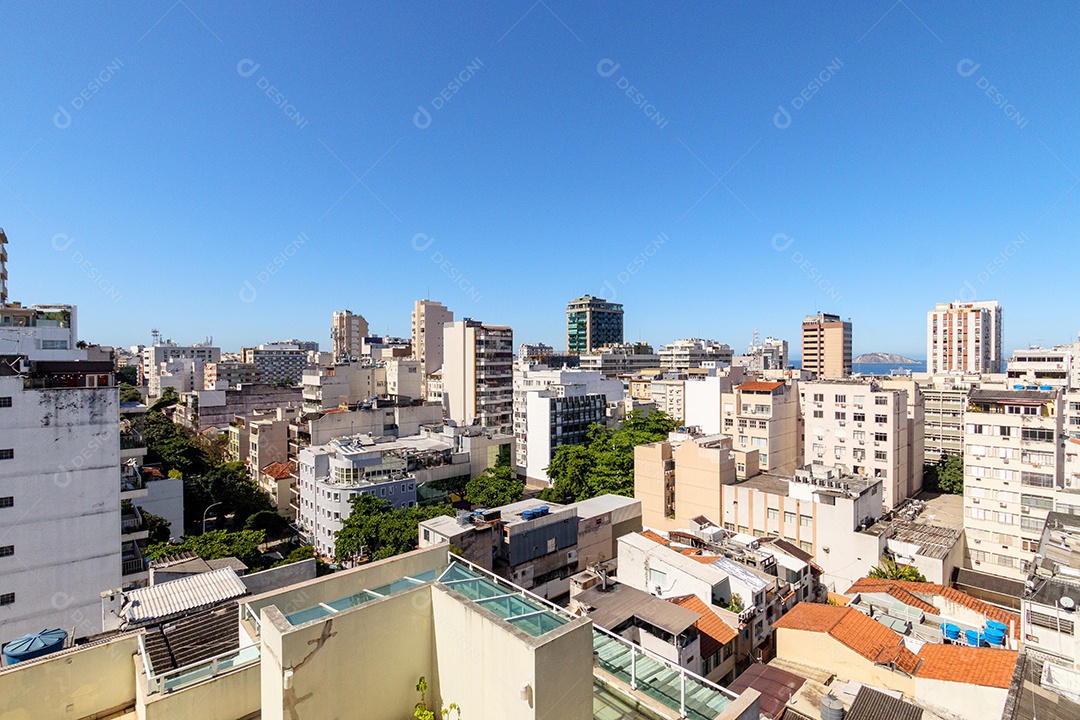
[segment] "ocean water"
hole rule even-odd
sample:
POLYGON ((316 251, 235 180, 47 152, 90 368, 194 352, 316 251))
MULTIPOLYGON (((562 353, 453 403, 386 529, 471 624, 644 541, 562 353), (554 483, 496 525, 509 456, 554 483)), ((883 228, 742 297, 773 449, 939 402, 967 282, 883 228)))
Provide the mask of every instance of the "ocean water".
POLYGON ((892 371, 925 372, 926 362, 918 362, 911 364, 886 364, 854 363, 852 369, 853 373, 861 374, 880 375, 890 375, 892 371))

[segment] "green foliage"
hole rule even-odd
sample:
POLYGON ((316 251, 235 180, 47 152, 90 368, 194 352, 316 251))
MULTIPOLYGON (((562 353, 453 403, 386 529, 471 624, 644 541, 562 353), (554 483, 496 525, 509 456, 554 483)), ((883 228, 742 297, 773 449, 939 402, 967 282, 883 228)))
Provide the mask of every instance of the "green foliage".
POLYGON ((278 567, 314 558, 316 562, 316 575, 319 577, 332 573, 332 569, 328 564, 318 557, 313 546, 307 545, 303 545, 294 549, 283 559, 274 563, 271 567, 278 567))
POLYGON ((472 504, 490 508, 502 506, 516 501, 522 498, 524 487, 524 481, 517 478, 516 473, 509 465, 498 465, 486 470, 476 477, 468 481, 466 488, 466 497, 472 504))
POLYGON ((185 476, 200 474, 207 471, 211 465, 210 459, 197 440, 187 431, 167 418, 160 410, 150 409, 143 417, 143 434, 148 450, 148 458, 149 462, 160 461, 165 465, 167 471, 175 469, 185 476))
POLYGON ((140 509, 144 522, 148 531, 148 543, 152 544, 161 543, 167 543, 171 536, 170 523, 163 518, 147 511, 140 509))
POLYGON ((744 602, 740 594, 736 593, 733 593, 728 603, 722 607, 737 614, 742 612, 745 608, 744 602))
POLYGON ((134 366, 122 366, 117 369, 115 375, 117 383, 126 384, 134 386, 138 384, 139 380, 138 375, 138 367, 134 366))
POLYGON ((244 530, 261 530, 265 532, 267 537, 273 539, 278 539, 287 535, 290 529, 288 519, 273 510, 261 510, 249 516, 244 523, 244 530))
POLYGON ((361 548, 365 546, 372 560, 382 559, 413 550, 418 542, 418 523, 440 515, 454 516, 454 509, 448 505, 394 509, 387 501, 370 495, 360 495, 352 500, 352 510, 335 537, 335 561, 348 562, 359 559, 361 548))
POLYGON ((214 530, 200 535, 186 536, 180 544, 176 545, 161 543, 150 545, 147 550, 146 557, 151 560, 159 559, 182 551, 192 551, 205 560, 219 559, 227 557, 236 557, 249 566, 259 566, 261 556, 257 547, 265 541, 265 532, 247 530, 236 532, 227 532, 223 530, 214 530))
POLYGON ((870 578, 895 580, 915 582, 928 582, 918 569, 913 566, 901 564, 890 558, 886 557, 882 559, 881 564, 872 568, 868 574, 870 578))
POLYGON ((167 474, 170 479, 174 479, 183 478, 183 473, 178 470, 174 469, 170 469, 167 474))
POLYGON ((142 402, 142 395, 138 388, 133 385, 126 383, 121 383, 119 386, 119 398, 120 402, 142 402))
POLYGON ((947 494, 963 494, 963 484, 964 472, 962 456, 944 454, 937 463, 924 465, 923 485, 926 489, 947 494))
POLYGON ((166 387, 162 392, 160 398, 149 408, 152 410, 156 410, 160 411, 167 407, 174 405, 179 401, 179 396, 174 387, 166 387))
POLYGON ((221 506, 217 510, 219 515, 233 515, 233 527, 242 527, 249 517, 263 510, 271 510, 269 502, 259 489, 256 483, 250 476, 247 469, 241 462, 217 465, 197 479, 198 484, 212 502, 220 502, 221 506))
MULTIPOLYGON (((416 703, 414 711, 414 718, 417 720, 436 720, 435 710, 429 708, 427 703, 426 694, 428 687, 425 676, 421 676, 416 686, 416 690, 420 693, 420 700, 416 703)), ((441 716, 446 719, 451 711, 456 711, 458 718, 461 718, 461 709, 457 704, 452 703, 442 709, 441 716)))
POLYGON ((666 439, 675 426, 674 420, 662 412, 654 412, 646 416, 635 411, 625 417, 621 426, 615 430, 595 423, 589 430, 587 444, 558 447, 546 472, 554 485, 540 494, 541 499, 553 502, 574 502, 609 493, 632 497, 634 486, 634 447, 666 439))

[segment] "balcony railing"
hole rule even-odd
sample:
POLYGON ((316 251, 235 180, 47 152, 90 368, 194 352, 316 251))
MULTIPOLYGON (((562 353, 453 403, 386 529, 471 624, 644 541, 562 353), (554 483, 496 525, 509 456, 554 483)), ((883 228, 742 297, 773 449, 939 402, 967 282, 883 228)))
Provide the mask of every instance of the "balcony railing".
POLYGON ((122 560, 122 576, 127 576, 141 573, 146 570, 146 562, 140 555, 140 557, 122 560))
POLYGON ((132 431, 127 432, 122 432, 120 435, 120 447, 122 450, 144 448, 146 447, 146 442, 140 433, 132 431))
POLYGON ((123 511, 121 517, 121 524, 122 534, 127 534, 142 531, 145 527, 145 522, 137 507, 133 507, 132 509, 123 511))
MULTIPOLYGON (((261 653, 259 645, 255 645, 240 649, 230 651, 216 655, 211 658, 163 673, 147 677, 148 693, 151 694, 171 692, 215 677, 226 672, 248 666, 260 661, 261 653)), ((150 671, 150 666, 144 662, 144 671, 150 671)))

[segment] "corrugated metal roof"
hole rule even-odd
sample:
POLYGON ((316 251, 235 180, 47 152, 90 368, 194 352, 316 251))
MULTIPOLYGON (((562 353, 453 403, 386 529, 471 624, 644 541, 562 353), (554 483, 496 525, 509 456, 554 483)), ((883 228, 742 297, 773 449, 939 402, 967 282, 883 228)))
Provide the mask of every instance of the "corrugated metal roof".
POLYGON ((127 602, 122 614, 129 624, 145 624, 197 610, 205 609, 247 594, 246 587, 232 567, 227 567, 133 590, 126 592, 127 602))

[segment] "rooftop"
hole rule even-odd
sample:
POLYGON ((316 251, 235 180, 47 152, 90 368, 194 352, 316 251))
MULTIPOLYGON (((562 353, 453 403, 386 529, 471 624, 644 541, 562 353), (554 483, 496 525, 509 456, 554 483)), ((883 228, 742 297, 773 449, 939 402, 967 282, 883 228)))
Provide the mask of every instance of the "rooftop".
POLYGON ((1016 403, 1041 403, 1054 400, 1057 393, 1050 391, 1028 390, 973 389, 969 396, 969 402, 974 403, 995 403, 999 402, 1016 403))
POLYGON ((869 578, 860 578, 847 591, 848 596, 858 593, 884 593, 905 604, 936 615, 941 613, 941 608, 934 605, 934 599, 939 598, 963 607, 988 619, 1013 627, 1014 637, 1019 638, 1020 628, 1020 617, 996 606, 950 587, 939 584, 869 578))
POLYGON ((760 712, 763 717, 776 718, 780 716, 789 700, 802 686, 807 681, 803 677, 771 665, 757 663, 752 665, 727 687, 730 691, 740 694, 750 687, 760 692, 760 712))
POLYGON ((247 589, 235 571, 230 566, 166 582, 124 592, 126 602, 120 612, 129 626, 161 621, 197 610, 211 608, 247 594, 247 589))
POLYGON ((859 691, 846 715, 846 720, 922 720, 924 712, 922 708, 892 696, 864 686, 859 691))
POLYGON ((780 387, 784 386, 785 382, 773 382, 752 381, 736 386, 736 390, 755 392, 770 392, 780 387))
POLYGON ((597 585, 577 595, 574 601, 590 609, 586 612, 595 624, 610 630, 614 630, 635 617, 673 635, 679 635, 695 625, 701 617, 699 613, 656 597, 648 593, 621 583, 609 583, 606 590, 597 585))

